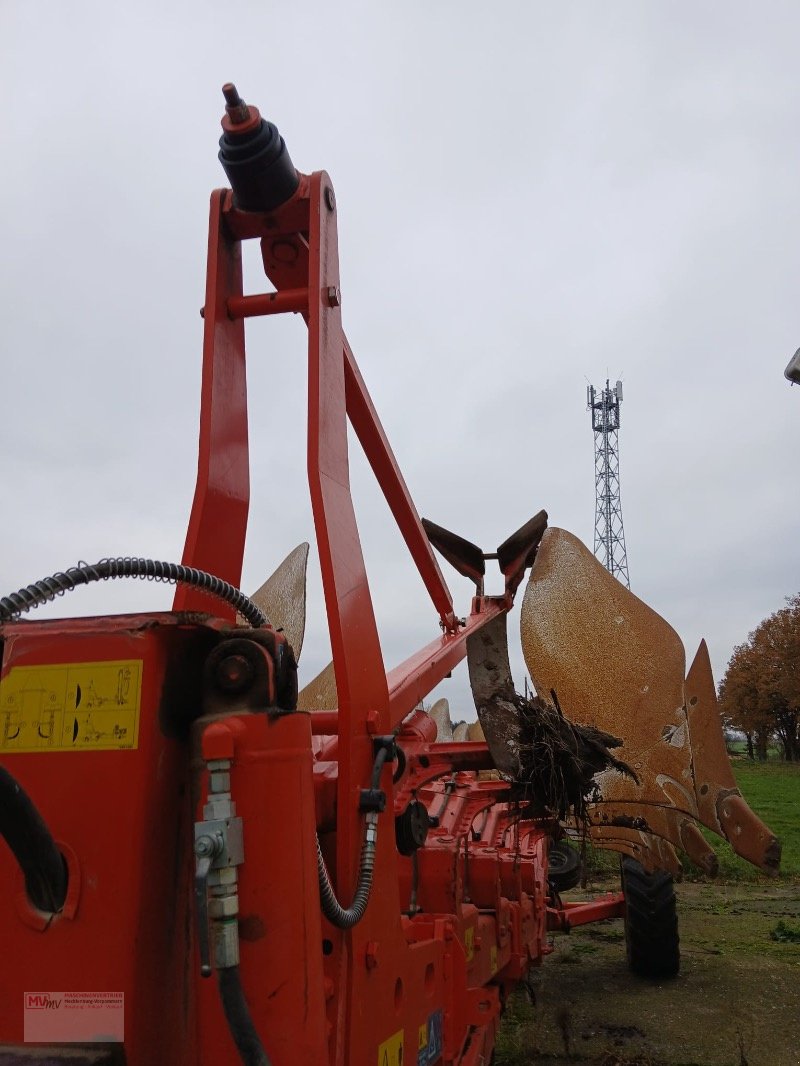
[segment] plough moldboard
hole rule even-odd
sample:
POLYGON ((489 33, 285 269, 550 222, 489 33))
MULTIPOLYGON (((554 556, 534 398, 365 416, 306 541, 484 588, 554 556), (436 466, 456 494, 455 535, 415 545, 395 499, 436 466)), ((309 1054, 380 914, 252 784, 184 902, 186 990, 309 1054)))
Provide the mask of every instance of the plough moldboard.
POLYGON ((777 871, 779 844, 742 800, 725 754, 707 651, 703 643, 686 675, 683 645, 667 623, 612 578, 574 536, 549 525, 543 511, 490 553, 418 515, 342 328, 336 198, 328 174, 296 172, 280 134, 228 84, 220 157, 232 186, 211 194, 198 475, 182 563, 113 558, 46 577, 0 600, 0 780, 2 939, 7 960, 0 1006, 0 1061, 56 1063, 272 1063, 283 1066, 487 1063, 507 996, 551 950, 551 933, 588 921, 626 915, 629 963, 646 976, 672 976, 679 969, 672 876, 680 873, 679 849, 712 874, 716 860, 698 827, 703 824, 764 872, 777 871), (308 476, 334 662, 298 691, 308 545, 297 547, 252 598, 239 592, 250 496, 244 319, 292 312, 308 323, 308 476), (431 640, 407 661, 386 670, 349 485, 347 423, 363 449, 431 599, 431 640), (172 612, 31 622, 28 610, 82 584, 126 576, 177 583, 172 612), (580 835, 623 856, 623 893, 567 904, 559 894, 580 878, 578 853, 567 840, 580 835), (436 686, 466 657, 480 726, 454 730, 446 701, 430 702, 436 686), (510 676, 506 620, 524 581, 521 646, 538 696, 521 698, 510 676), (258 240, 271 292, 243 295, 241 244, 258 240), (433 548, 476 585, 468 610, 456 609, 433 548), (486 560, 497 563, 506 587, 499 597, 484 592, 486 560))

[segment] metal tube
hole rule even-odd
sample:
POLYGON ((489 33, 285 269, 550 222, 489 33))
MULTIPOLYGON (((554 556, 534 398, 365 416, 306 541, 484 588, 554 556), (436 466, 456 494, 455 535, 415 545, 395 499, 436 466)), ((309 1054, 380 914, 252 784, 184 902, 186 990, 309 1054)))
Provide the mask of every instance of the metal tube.
POLYGON ((233 319, 254 317, 291 312, 304 313, 308 312, 308 288, 288 289, 270 293, 236 296, 229 297, 227 302, 228 316, 233 319))

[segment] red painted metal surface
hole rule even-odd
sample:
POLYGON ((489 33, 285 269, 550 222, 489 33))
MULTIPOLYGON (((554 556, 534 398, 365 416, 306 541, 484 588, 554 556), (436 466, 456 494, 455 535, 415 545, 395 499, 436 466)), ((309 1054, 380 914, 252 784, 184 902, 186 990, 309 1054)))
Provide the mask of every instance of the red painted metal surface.
POLYGON ((457 632, 458 624, 453 613, 452 597, 444 579, 405 482, 363 380, 349 344, 345 341, 344 351, 347 410, 352 425, 426 586, 446 632, 457 632))
POLYGON ((373 713, 378 732, 388 730, 388 687, 350 489, 342 331, 340 306, 329 299, 328 292, 340 290, 335 202, 329 177, 322 172, 311 176, 309 194, 309 267, 308 474, 339 700, 339 744, 348 757, 340 761, 336 866, 340 893, 347 896, 353 891, 363 823, 357 804, 359 790, 369 778, 373 759, 371 742, 366 727, 368 714, 373 713))
MULTIPOLYGON (((228 300, 242 295, 241 245, 230 233, 222 218, 221 207, 225 192, 220 189, 211 195, 206 296, 205 300, 201 413, 197 483, 182 561, 186 565, 215 574, 236 587, 240 584, 249 506, 249 465, 245 346, 243 321, 228 317, 228 300)), ((174 610, 209 610, 209 598, 187 586, 178 587, 174 600, 174 610)), ((223 605, 216 612, 232 620, 236 617, 233 609, 223 605)))
MULTIPOLYGON (((222 719, 234 746, 230 789, 245 827, 245 857, 239 891, 240 967, 248 1003, 274 1063, 324 1063, 327 1055, 322 939, 314 842, 315 819, 309 715, 293 714, 270 718, 266 714, 233 715, 222 719)), ((198 990, 198 1063, 204 1066, 237 1062, 238 1057, 220 1010, 216 981, 198 979, 199 964, 194 961, 193 984, 198 990)), ((195 736, 204 738, 204 730, 221 728, 219 723, 208 726, 209 719, 201 718, 194 725, 195 736)), ((208 777, 200 773, 201 785, 208 777)), ((220 754, 212 748, 207 754, 220 754)))
POLYGON ((623 893, 609 893, 587 902, 563 902, 560 907, 549 907, 547 913, 547 929, 567 932, 570 928, 603 920, 624 917, 625 911, 625 901, 623 893))
MULTIPOLYGON (((0 1004, 0 1042, 23 1043, 24 993, 55 991, 123 993, 128 1019, 126 1052, 130 1063, 197 1061, 196 1002, 187 992, 194 985, 191 949, 191 810, 189 798, 189 768, 184 741, 164 735, 165 716, 180 709, 164 707, 162 697, 176 658, 191 659, 215 634, 196 620, 186 625, 175 615, 140 615, 96 619, 2 626, 3 678, 16 669, 94 661, 140 661, 144 664, 137 747, 128 750, 13 753, 5 746, 1 761, 33 799, 57 840, 67 845, 75 863, 70 872, 72 907, 34 927, 23 915, 5 907, 0 934, 5 959, 14 965, 6 968, 0 1004)), ((0 846, 0 885, 6 899, 11 884, 24 896, 11 853, 0 846)))
POLYGON ((308 291, 303 289, 263 294, 237 297, 231 296, 227 302, 228 313, 231 318, 246 318, 291 312, 307 314, 309 305, 308 291))

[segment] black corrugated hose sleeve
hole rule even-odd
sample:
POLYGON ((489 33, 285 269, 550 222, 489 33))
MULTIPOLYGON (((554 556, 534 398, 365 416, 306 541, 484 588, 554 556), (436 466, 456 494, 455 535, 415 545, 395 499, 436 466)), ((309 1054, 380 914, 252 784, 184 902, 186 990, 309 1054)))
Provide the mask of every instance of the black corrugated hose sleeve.
POLYGON ((263 1046, 253 1023, 242 986, 239 966, 222 968, 217 971, 220 995, 225 1016, 232 1036, 245 1066, 271 1066, 271 1062, 263 1046))
POLYGON ((10 773, 0 765, 0 833, 5 839, 23 872, 27 894, 34 906, 43 912, 54 913, 62 909, 66 897, 68 881, 65 863, 47 826, 30 798, 10 773))
POLYGON ((188 584, 230 604, 255 628, 268 624, 268 620, 259 607, 239 590, 222 579, 204 571, 178 564, 143 558, 117 557, 104 559, 94 564, 80 563, 64 572, 59 572, 36 582, 0 599, 0 623, 14 621, 19 615, 83 585, 98 581, 122 578, 136 578, 173 584, 188 584))

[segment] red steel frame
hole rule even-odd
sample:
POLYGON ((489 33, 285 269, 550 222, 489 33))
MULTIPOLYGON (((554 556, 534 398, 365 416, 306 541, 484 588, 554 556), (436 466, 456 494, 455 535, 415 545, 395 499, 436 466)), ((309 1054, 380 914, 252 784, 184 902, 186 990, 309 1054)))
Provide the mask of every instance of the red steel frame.
MULTIPOLYGON (((450 594, 342 328, 335 195, 326 172, 303 176, 293 199, 266 217, 236 211, 230 191, 212 195, 206 303, 200 461, 196 494, 183 562, 239 583, 249 494, 243 318, 298 311, 308 323, 308 473, 339 698, 338 712, 318 712, 312 731, 332 735, 315 767, 318 804, 331 809, 336 787, 336 886, 340 898, 349 899, 355 885, 363 828, 356 798, 369 777, 373 756, 371 736, 396 731, 412 709, 465 657, 467 637, 511 606, 512 596, 475 598, 469 618, 457 621, 450 594), (442 634, 387 675, 383 660, 349 484, 347 425, 349 418, 437 611, 442 634), (242 295, 240 240, 260 238, 265 271, 277 291, 257 296, 242 295)), ((500 838, 521 819, 503 800, 504 782, 475 782, 474 768, 489 767, 485 745, 424 745, 415 753, 412 727, 400 732, 411 771, 394 796, 393 812, 400 813, 411 796, 422 796, 431 808, 442 800, 442 774, 461 775, 453 797, 444 796, 446 815, 453 821, 463 799, 471 822, 482 809, 493 822, 488 843, 473 856, 470 894, 494 915, 483 917, 460 893, 450 871, 466 834, 437 830, 416 857, 418 894, 432 894, 424 913, 451 914, 450 920, 408 915, 403 919, 403 938, 437 958, 444 942, 460 944, 461 964, 450 962, 450 981, 471 982, 473 999, 463 987, 464 1018, 454 1018, 452 994, 445 1029, 445 1061, 475 1062, 490 1049, 499 1014, 500 981, 487 991, 490 980, 502 971, 506 982, 517 979, 546 952, 545 930, 621 913, 621 899, 566 910, 545 909, 546 831, 527 822, 523 849, 506 847, 500 838), (485 943, 483 972, 471 973, 475 957, 463 958, 465 937, 485 943), (502 887, 498 872, 506 863, 518 872, 502 887), (482 1036, 462 1045, 470 1026, 482 1036), (418 790, 419 777, 432 783, 418 790)), ((382 942, 398 987, 415 973, 401 961, 401 942, 389 932, 402 910, 397 885, 407 893, 412 863, 384 845, 379 851, 373 898, 364 921, 346 936, 329 928, 335 963, 325 965, 333 985, 327 1018, 335 1034, 331 1062, 369 1063, 387 1023, 376 1026, 355 1007, 365 996, 378 1002, 374 986, 382 942)), ((204 597, 190 589, 178 591, 175 609, 201 609, 204 597)))
MULTIPOLYGON (((372 760, 371 733, 388 734, 466 655, 466 638, 512 604, 510 597, 477 600, 465 626, 456 621, 450 593, 342 328, 335 194, 325 171, 303 177, 293 198, 267 218, 235 210, 231 191, 220 190, 211 195, 198 479, 183 559, 184 564, 214 573, 238 587, 240 583, 249 503, 249 467, 244 316, 300 311, 308 323, 308 473, 339 700, 338 872, 341 892, 353 888, 360 847, 361 819, 352 799, 369 775, 372 760), (386 676, 350 488, 347 432, 349 418, 435 606, 444 634, 386 676), (260 237, 265 270, 277 293, 244 297, 242 284, 241 240, 260 237)), ((176 592, 175 610, 204 609, 208 599, 187 586, 176 592)))

